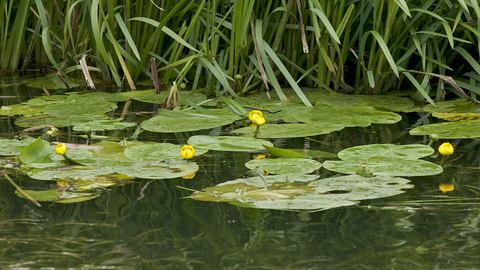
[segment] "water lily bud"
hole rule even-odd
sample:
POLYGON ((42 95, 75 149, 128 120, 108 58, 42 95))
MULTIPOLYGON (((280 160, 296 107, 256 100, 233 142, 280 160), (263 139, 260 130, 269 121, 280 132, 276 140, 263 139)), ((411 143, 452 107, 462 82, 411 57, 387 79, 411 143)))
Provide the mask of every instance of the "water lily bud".
POLYGON ((237 74, 234 76, 235 80, 239 81, 237 80, 242 80, 243 78, 244 77, 240 74, 237 74))
POLYGON ((60 155, 64 155, 67 151, 67 146, 64 144, 58 144, 55 149, 55 152, 60 155))
POLYGON ((428 136, 430 137, 429 138, 434 141, 438 141, 439 138, 437 134, 432 134, 428 136))
POLYGON ((257 117, 252 120, 254 121, 252 121, 255 125, 260 126, 264 124, 265 124, 265 118, 264 118, 261 116, 257 116, 257 117))
POLYGON ((248 116, 249 120, 253 122, 255 118, 259 116, 262 117, 263 117, 263 116, 262 112, 258 110, 253 110, 255 111, 251 111, 248 116))
POLYGON ((54 132, 51 130, 49 130, 45 133, 50 136, 54 136, 54 132))
POLYGON ((439 146, 438 150, 440 154, 444 155, 442 156, 449 155, 453 154, 454 150, 453 146, 448 142, 446 142, 439 146))
POLYGON ((195 152, 193 146, 189 145, 184 145, 181 149, 181 156, 185 159, 191 159, 195 154, 195 152))
POLYGON ((449 192, 454 190, 454 184, 452 183, 448 183, 450 184, 440 184, 439 186, 439 190, 440 190, 444 193, 449 192))
POLYGON ((186 88, 186 84, 184 83, 182 83, 179 85, 180 89, 185 89, 186 88))
POLYGON ((85 126, 83 129, 83 132, 86 134, 90 134, 91 132, 91 128, 89 126, 85 126))

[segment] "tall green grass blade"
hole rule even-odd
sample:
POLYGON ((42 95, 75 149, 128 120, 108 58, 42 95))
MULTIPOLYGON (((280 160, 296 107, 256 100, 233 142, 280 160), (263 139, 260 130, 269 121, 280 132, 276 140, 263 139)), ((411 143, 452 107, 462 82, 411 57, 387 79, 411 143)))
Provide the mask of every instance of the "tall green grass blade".
POLYGON ((269 45, 265 42, 264 43, 264 47, 265 51, 270 57, 276 65, 279 68, 283 75, 287 80, 292 88, 302 101, 307 107, 312 107, 312 105, 306 97, 303 92, 298 85, 289 72, 285 67, 281 61, 269 45))
MULTIPOLYGON (((18 6, 14 22, 10 32, 10 36, 7 40, 5 49, 1 48, 3 50, 3 54, 1 57, 2 62, 1 63, 0 70, 5 70, 14 71, 18 69, 22 48, 22 44, 24 40, 25 27, 27 20, 30 1, 28 0, 21 0, 18 6)), ((13 0, 10 6, 10 8, 13 4, 13 0)), ((5 34, 9 33, 7 31, 5 34)))
POLYGON ((119 13, 115 13, 115 18, 119 26, 127 41, 129 45, 129 47, 133 52, 135 56, 140 62, 141 60, 141 58, 137 48, 133 39, 129 32, 125 23, 121 17, 119 13))
POLYGON ((468 53, 464 48, 460 47, 456 47, 455 50, 456 51, 460 53, 463 57, 472 67, 477 73, 478 74, 480 74, 480 65, 475 58, 468 53))
POLYGON ((324 25, 332 39, 338 43, 339 44, 341 43, 339 37, 338 37, 336 32, 328 19, 324 13, 318 9, 314 8, 313 9, 309 9, 313 12, 318 16, 324 25))

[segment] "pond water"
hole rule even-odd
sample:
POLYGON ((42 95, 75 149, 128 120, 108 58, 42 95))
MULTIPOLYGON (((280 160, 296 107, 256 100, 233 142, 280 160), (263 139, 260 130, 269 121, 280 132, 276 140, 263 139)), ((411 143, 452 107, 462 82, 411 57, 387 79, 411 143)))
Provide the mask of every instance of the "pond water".
MULTIPOLYGON (((238 207, 226 203, 204 202, 185 198, 192 193, 178 186, 198 190, 242 177, 247 170, 244 164, 253 158, 253 153, 211 151, 193 160, 201 167, 192 179, 149 180, 135 179, 133 183, 104 189, 99 198, 79 203, 66 204, 43 202, 41 208, 15 195, 15 188, 2 176, 0 183, 0 268, 5 269, 146 269, 471 269, 480 264, 480 206, 479 141, 475 139, 457 141, 454 155, 448 158, 443 173, 435 176, 407 177, 414 186, 403 194, 380 199, 361 201, 357 205, 316 212, 305 212, 251 209, 238 207), (454 183, 454 191, 442 192, 438 186, 454 183)), ((422 136, 409 136, 408 132, 420 117, 418 113, 402 114, 403 120, 395 125, 374 125, 364 128, 348 128, 325 135, 304 138, 271 140, 276 147, 292 149, 306 148, 336 153, 348 147, 377 143, 405 144, 410 143, 425 143, 422 136)), ((174 134, 140 133, 139 140, 184 144, 191 135, 208 134, 207 131, 174 134)), ((22 129, 14 125, 11 118, 5 116, 1 121, 2 137, 9 137, 11 133, 18 134, 22 129)), ((42 187, 46 183, 20 175, 11 177, 22 187, 42 187)), ((23 88, 17 102, 40 95, 43 91, 23 88)), ((18 89, 2 90, 2 96, 19 95, 18 89)), ((318 171, 321 177, 337 175, 322 168, 318 171)), ((116 136, 130 136, 134 129, 126 129, 116 136)), ((61 135, 63 141, 75 142, 75 138, 61 135)), ((29 133, 33 138, 41 133, 29 133)), ((438 163, 441 159, 426 159, 438 163)), ((136 109, 149 110, 150 106, 136 109)), ((438 147, 442 140, 433 146, 438 147)), ((68 129, 61 129, 67 134, 68 129)))

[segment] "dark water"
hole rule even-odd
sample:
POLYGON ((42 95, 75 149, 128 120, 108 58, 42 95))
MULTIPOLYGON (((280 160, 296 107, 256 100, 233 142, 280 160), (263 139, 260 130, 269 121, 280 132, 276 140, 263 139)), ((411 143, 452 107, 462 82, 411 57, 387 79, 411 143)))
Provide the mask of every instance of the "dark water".
MULTIPOLYGON (((137 179, 135 183, 103 190, 99 199, 73 204, 43 203, 41 208, 15 195, 15 188, 2 177, 0 181, 0 268, 5 269, 133 269, 473 269, 480 265, 480 203, 477 199, 480 193, 479 154, 478 140, 460 140, 453 155, 449 157, 443 174, 429 177, 408 177, 416 187, 401 195, 383 199, 364 201, 355 206, 312 213, 247 209, 223 203, 203 202, 183 198, 191 193, 176 187, 181 186, 193 189, 200 189, 241 177, 246 170, 244 163, 253 158, 251 153, 210 152, 193 160, 201 166, 193 179, 151 180, 137 179), (447 193, 439 190, 439 184, 455 182, 455 190, 447 193)), ((419 143, 425 138, 408 136, 408 131, 419 118, 418 114, 404 115, 404 121, 395 125, 373 125, 367 128, 348 128, 339 132, 310 138, 273 140, 275 146, 287 148, 310 148, 334 153, 351 146, 375 143, 419 143)), ((163 142, 183 143, 191 134, 162 134, 142 133, 139 139, 163 142)), ((11 118, 3 118, 1 122, 2 136, 7 137, 22 130, 13 126, 11 118)), ((33 186, 35 181, 18 175, 14 180, 22 186, 33 186)), ((41 90, 23 89, 24 98, 41 94, 41 90)), ((16 89, 3 90, 2 95, 11 95, 16 89)), ((332 176, 331 172, 321 169, 321 176, 332 176)))

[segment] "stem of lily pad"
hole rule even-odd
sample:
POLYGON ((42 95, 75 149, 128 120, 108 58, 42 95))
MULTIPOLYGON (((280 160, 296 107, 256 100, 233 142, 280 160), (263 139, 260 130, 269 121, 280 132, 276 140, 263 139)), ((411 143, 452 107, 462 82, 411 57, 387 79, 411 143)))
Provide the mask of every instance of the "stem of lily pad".
POLYGON ((258 125, 256 125, 256 129, 253 137, 256 138, 257 138, 259 129, 260 129, 260 126, 258 125))
POLYGON ((247 176, 250 173, 254 173, 258 175, 263 181, 265 185, 265 188, 263 189, 267 190, 268 188, 268 184, 266 179, 262 174, 255 170, 249 170, 251 171, 247 171, 246 174, 247 176))
POLYGON ((245 120, 245 119, 242 118, 241 120, 244 126, 244 127, 248 127, 248 125, 245 120))

